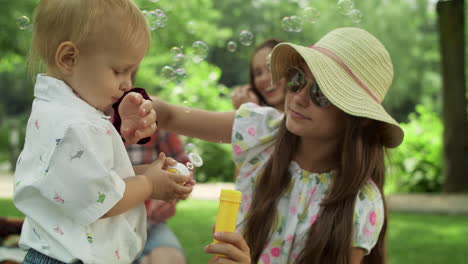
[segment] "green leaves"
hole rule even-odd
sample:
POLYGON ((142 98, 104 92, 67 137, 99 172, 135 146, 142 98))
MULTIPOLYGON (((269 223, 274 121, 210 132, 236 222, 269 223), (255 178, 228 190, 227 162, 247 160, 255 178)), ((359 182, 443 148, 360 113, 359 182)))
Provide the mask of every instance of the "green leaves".
POLYGON ((405 134, 405 138, 402 144, 390 153, 390 158, 386 190, 390 192, 440 192, 442 187, 443 180, 442 169, 443 164, 442 141, 443 126, 440 118, 438 114, 427 107, 422 105, 418 105, 415 113, 410 114, 408 123, 401 124, 405 134))

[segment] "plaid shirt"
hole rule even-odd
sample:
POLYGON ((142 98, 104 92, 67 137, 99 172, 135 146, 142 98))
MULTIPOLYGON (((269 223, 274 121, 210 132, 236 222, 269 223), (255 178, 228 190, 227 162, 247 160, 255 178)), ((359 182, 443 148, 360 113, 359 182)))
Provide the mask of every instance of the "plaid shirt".
POLYGON ((187 154, 185 152, 183 144, 181 138, 174 133, 158 130, 150 137, 150 141, 145 144, 141 145, 137 144, 125 144, 128 153, 131 161, 133 165, 138 165, 151 163, 157 159, 159 152, 164 152, 166 156, 174 159, 178 162, 185 164, 189 161, 187 154))

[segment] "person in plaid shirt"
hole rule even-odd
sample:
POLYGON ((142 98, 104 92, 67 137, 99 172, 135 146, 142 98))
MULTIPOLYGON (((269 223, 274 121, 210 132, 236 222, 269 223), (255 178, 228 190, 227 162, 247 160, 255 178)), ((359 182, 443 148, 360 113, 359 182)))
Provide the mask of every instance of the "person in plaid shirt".
MULTIPOLYGON (((168 202, 157 200, 148 200, 145 202, 148 218, 148 236, 146 244, 141 256, 135 263, 143 264, 154 263, 169 263, 173 264, 186 263, 182 248, 179 241, 175 235, 166 224, 167 219, 173 216, 176 210, 176 201, 168 202)), ((186 164, 189 160, 180 137, 174 133, 158 130, 150 138, 148 142, 142 145, 134 144, 130 145, 126 144, 128 154, 133 165, 138 165, 151 163, 157 159, 159 152, 164 152, 168 158, 170 157, 181 163, 186 164)))

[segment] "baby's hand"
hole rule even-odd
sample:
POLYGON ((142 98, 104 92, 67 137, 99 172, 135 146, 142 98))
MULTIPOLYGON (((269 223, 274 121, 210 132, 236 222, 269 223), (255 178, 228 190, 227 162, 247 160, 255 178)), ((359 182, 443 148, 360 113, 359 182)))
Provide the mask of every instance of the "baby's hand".
POLYGON ((119 106, 118 110, 122 121, 120 130, 122 136, 127 143, 133 144, 139 141, 140 139, 151 136, 156 131, 156 114, 153 108, 151 100, 145 100, 141 94, 134 92, 129 92, 122 100, 119 106))
POLYGON ((191 177, 192 176, 169 172, 163 169, 167 165, 166 161, 166 157, 164 153, 160 153, 158 159, 150 165, 144 173, 152 185, 152 193, 151 198, 154 199, 163 200, 167 201, 177 199, 185 199, 191 192, 193 188, 192 185, 182 185, 182 184, 190 181, 191 177))

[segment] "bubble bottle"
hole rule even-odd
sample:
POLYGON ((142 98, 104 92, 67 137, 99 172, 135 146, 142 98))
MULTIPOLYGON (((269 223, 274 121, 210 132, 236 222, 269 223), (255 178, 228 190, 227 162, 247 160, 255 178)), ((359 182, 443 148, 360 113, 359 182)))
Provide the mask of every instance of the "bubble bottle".
POLYGON ((174 173, 178 173, 184 175, 190 175, 190 171, 194 170, 194 166, 196 167, 200 167, 203 165, 203 161, 201 157, 197 154, 193 153, 188 154, 190 162, 189 162, 185 165, 181 163, 177 163, 176 165, 168 167, 167 171, 174 173))
MULTIPOLYGON (((238 213, 241 201, 242 193, 239 191, 234 190, 222 189, 221 191, 219 200, 220 200, 218 211, 216 219, 215 232, 234 232, 236 225, 238 213)), ((214 243, 223 243, 218 241, 214 238, 214 243)))

